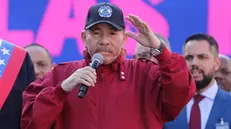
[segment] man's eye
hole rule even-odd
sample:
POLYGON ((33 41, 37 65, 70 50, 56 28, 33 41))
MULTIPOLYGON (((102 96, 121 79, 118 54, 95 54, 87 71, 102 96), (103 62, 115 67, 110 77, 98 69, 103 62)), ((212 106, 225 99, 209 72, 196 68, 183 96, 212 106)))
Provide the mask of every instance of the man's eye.
POLYGON ((203 60, 207 58, 203 56, 199 56, 199 59, 203 60))
POLYGON ((93 34, 97 35, 98 34, 100 33, 98 32, 93 32, 93 34))
POLYGON ((188 60, 192 60, 194 58, 191 56, 186 56, 185 59, 188 60))
POLYGON ((42 63, 38 63, 39 66, 42 67, 46 66, 46 64, 42 63))
POLYGON ((116 33, 115 32, 111 32, 110 35, 116 35, 116 33))
POLYGON ((225 75, 227 75, 231 74, 230 72, 226 70, 222 70, 221 72, 225 75))

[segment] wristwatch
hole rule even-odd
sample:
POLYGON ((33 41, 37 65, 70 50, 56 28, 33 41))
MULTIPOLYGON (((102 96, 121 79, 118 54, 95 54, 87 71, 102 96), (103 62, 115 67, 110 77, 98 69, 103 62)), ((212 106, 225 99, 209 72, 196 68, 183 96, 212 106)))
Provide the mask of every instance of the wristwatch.
POLYGON ((166 46, 160 39, 161 42, 158 48, 150 48, 150 52, 152 56, 156 56, 161 54, 166 46))

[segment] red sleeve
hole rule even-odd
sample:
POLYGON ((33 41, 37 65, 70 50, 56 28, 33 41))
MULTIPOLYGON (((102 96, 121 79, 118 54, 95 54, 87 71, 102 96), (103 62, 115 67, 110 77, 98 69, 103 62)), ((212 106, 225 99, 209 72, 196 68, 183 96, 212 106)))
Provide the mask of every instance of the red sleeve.
POLYGON ((50 129, 50 128, 55 121, 59 115, 61 113, 64 101, 67 95, 67 91, 66 93, 60 86, 61 82, 65 78, 63 73, 65 73, 65 71, 59 71, 64 68, 62 68, 58 70, 58 68, 54 68, 51 73, 50 73, 42 80, 37 80, 34 82, 32 82, 24 92, 23 95, 23 109, 21 119, 21 128, 24 129, 50 129))
MULTIPOLYGON (((156 115, 164 122, 174 120, 189 101, 194 95, 196 91, 195 81, 194 80, 192 76, 185 60, 183 56, 180 55, 175 53, 171 53, 166 49, 164 49, 163 53, 160 55, 156 57, 159 62, 159 68, 158 73, 153 73, 149 76, 153 78, 153 74, 157 74, 155 75, 160 79, 153 85, 157 86, 151 90, 152 97, 151 101, 154 101, 153 100, 158 103, 154 105, 154 110, 156 115)), ((155 67, 152 68, 156 69, 155 67)))

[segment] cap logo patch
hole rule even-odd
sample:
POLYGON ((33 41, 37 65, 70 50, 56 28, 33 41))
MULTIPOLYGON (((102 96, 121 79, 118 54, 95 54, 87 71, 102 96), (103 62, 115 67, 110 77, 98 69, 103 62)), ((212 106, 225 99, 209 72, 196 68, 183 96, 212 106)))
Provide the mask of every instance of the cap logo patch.
POLYGON ((99 16, 102 17, 108 17, 106 18, 111 17, 112 13, 112 11, 111 7, 107 5, 105 5, 101 6, 98 10, 99 16))

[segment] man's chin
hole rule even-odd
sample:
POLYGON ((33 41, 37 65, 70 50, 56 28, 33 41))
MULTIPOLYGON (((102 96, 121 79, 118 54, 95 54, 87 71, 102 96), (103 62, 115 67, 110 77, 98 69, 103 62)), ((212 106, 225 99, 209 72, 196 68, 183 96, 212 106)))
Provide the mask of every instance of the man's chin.
POLYGON ((106 56, 102 55, 104 56, 104 60, 103 64, 108 64, 112 63, 115 59, 113 59, 109 56, 106 56))
POLYGON ((218 85, 222 85, 224 84, 220 81, 216 80, 218 85))
POLYGON ((197 90, 199 90, 203 89, 209 85, 205 85, 202 81, 195 81, 197 90))
POLYGON ((106 65, 112 63, 114 60, 104 60, 104 63, 102 63, 106 65))
POLYGON ((206 89, 204 88, 208 87, 212 80, 208 79, 210 80, 205 80, 197 81, 195 80, 197 92, 198 91, 202 89, 206 89))

